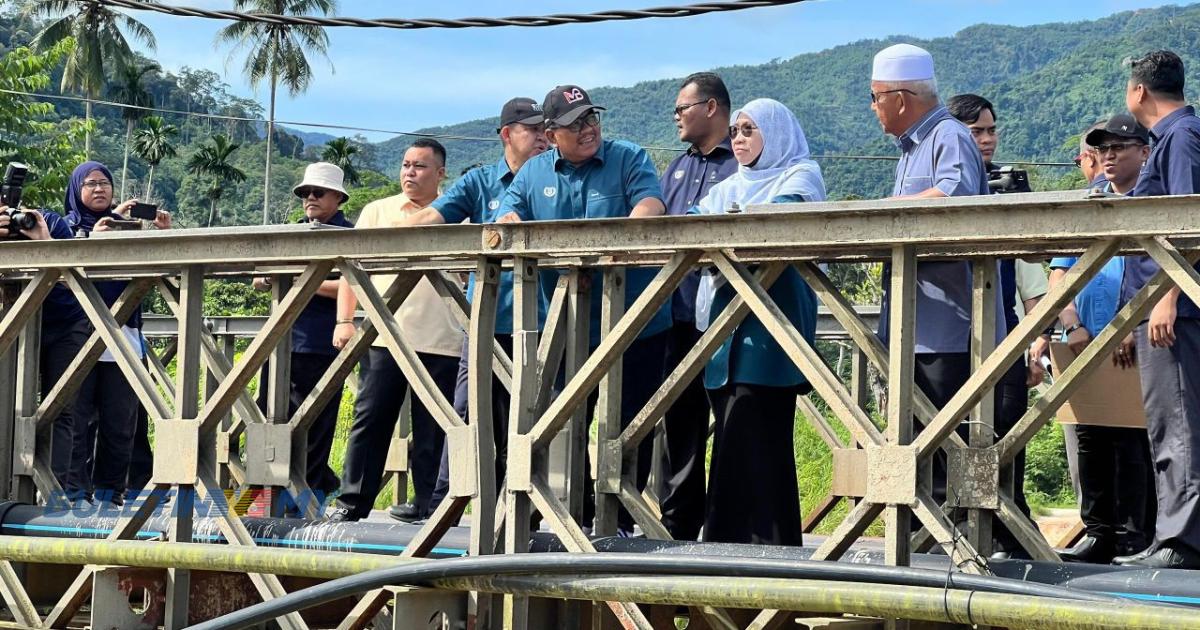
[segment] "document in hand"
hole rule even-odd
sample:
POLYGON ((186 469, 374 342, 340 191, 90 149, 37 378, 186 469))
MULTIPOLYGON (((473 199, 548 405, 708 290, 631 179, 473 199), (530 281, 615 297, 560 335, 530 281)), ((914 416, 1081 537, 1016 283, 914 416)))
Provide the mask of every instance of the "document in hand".
MULTIPOLYGON (((1058 411, 1057 418, 1059 423, 1144 428, 1146 424, 1139 373, 1137 368, 1123 369, 1114 365, 1109 357, 1103 357, 1101 363, 1058 411)), ((1066 343, 1055 342, 1050 344, 1050 354, 1054 376, 1061 375, 1076 357, 1066 343)))

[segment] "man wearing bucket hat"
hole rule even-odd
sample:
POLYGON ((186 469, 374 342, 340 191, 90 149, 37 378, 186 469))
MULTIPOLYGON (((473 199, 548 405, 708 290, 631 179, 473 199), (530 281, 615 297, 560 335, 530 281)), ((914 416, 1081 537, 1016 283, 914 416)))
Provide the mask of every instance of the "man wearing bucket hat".
MULTIPOLYGON (((661 216, 666 212, 658 177, 648 154, 640 147, 626 141, 602 139, 600 113, 604 108, 594 104, 585 90, 575 85, 561 85, 548 92, 543 103, 547 136, 554 148, 530 160, 515 177, 505 195, 498 212, 500 222, 519 221, 661 216)), ((623 356, 621 410, 622 427, 628 424, 662 382, 662 363, 672 319, 669 299, 661 306, 623 356)), ((632 304, 653 278, 657 269, 630 267, 626 277, 626 308, 632 304)), ((591 348, 599 344, 603 282, 598 276, 592 279, 591 348)), ((644 440, 638 453, 637 488, 643 488, 649 472, 651 440, 644 440)), ((547 304, 557 282, 558 271, 544 271, 539 287, 547 304)), ((622 509, 619 516, 619 533, 633 532, 633 518, 622 509)), ((585 526, 591 511, 585 506, 585 526)))
MULTIPOLYGON (((292 329, 291 344, 289 416, 293 414, 314 388, 338 353, 329 343, 335 325, 338 278, 334 275, 324 281, 297 319, 292 329)), ((293 188, 293 194, 302 200, 304 216, 299 222, 347 228, 354 227, 339 208, 349 197, 344 187, 343 170, 332 163, 318 162, 307 166, 302 181, 293 188)), ((341 397, 341 387, 337 387, 338 393, 329 401, 309 428, 307 435, 307 461, 306 480, 309 487, 322 498, 336 491, 339 485, 338 478, 328 464, 341 397)), ((255 289, 270 290, 271 277, 261 277, 254 280, 255 289)))

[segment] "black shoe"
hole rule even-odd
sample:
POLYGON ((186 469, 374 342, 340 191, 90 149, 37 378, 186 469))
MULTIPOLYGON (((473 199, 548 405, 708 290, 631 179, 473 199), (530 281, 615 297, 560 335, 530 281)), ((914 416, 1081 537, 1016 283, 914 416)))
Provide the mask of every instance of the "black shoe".
POLYGON ((1155 550, 1154 546, 1152 544, 1139 552, 1128 555, 1123 555, 1115 556, 1112 560, 1112 564, 1119 565, 1124 565, 1143 560, 1151 555, 1155 550))
POLYGON ((1125 566, 1155 569, 1200 569, 1200 553, 1183 545, 1174 546, 1168 545, 1163 545, 1154 553, 1143 559, 1130 562, 1125 566))
POLYGON ((1021 548, 1010 550, 1002 550, 992 553, 989 557, 990 560, 995 560, 999 561, 1008 560, 1032 560, 1032 556, 1027 551, 1021 548))
POLYGON ((1115 544, 1110 540, 1087 535, 1079 543, 1069 549, 1055 550, 1064 562, 1077 562, 1095 564, 1108 564, 1112 562, 1116 552, 1115 544))
POLYGON ((350 522, 359 521, 358 517, 354 515, 350 509, 346 507, 338 505, 326 516, 327 520, 331 522, 350 522))
POLYGON ((428 515, 423 513, 414 503, 407 503, 391 507, 388 511, 389 516, 399 521, 407 523, 412 523, 427 518, 428 515))

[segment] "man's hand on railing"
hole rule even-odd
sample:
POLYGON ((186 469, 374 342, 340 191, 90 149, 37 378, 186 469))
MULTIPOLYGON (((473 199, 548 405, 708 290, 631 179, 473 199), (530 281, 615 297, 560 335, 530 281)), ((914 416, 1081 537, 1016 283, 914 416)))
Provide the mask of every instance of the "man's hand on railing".
POLYGON ((495 222, 499 224, 506 223, 514 223, 521 222, 521 218, 514 212, 510 212, 498 218, 495 222))

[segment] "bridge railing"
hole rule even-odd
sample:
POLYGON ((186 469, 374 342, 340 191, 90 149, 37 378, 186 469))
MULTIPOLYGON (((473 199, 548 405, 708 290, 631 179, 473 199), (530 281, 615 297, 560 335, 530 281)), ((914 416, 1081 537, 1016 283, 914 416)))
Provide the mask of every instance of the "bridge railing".
MULTIPOLYGON (((588 396, 597 389, 595 535, 615 535, 617 507, 626 507, 649 538, 669 536, 634 483, 637 447, 736 326, 751 314, 763 323, 859 447, 850 466, 866 472, 862 497, 814 554, 817 559, 836 560, 882 515, 887 561, 905 566, 913 551, 939 544, 962 571, 985 573, 994 513, 1036 560, 1059 561, 1037 529, 1016 507, 1009 469, 1016 454, 1173 285, 1200 299, 1200 277, 1192 267, 1200 229, 1197 197, 1085 198, 1079 193, 757 206, 735 215, 348 230, 252 228, 171 231, 58 242, 0 243, 0 271, 21 284, 0 320, 0 370, 15 375, 11 402, 0 399, 0 439, 10 444, 13 496, 26 501, 60 491, 49 466, 49 429, 102 351, 109 348, 155 426, 154 489, 177 491, 169 540, 191 542, 193 498, 224 505, 232 450, 224 420, 232 413, 246 426, 242 485, 286 489, 295 497, 311 497, 302 477, 306 429, 377 337, 383 341, 418 397, 446 433, 450 451, 451 493, 403 553, 424 556, 469 507, 471 555, 527 551, 529 514, 535 508, 571 552, 595 551, 581 525, 588 396), (991 392, 1005 371, 1111 256, 1126 253, 1149 253, 1164 269, 1121 311, 1006 435, 995 436, 991 392), (692 268, 714 266, 737 295, 627 427, 620 427, 620 357, 692 268), (971 378, 940 410, 913 385, 917 261, 967 259, 973 264, 971 378), (306 401, 288 415, 288 331, 319 285, 336 268, 351 284, 366 318, 306 401), (774 303, 766 289, 790 265, 800 273, 869 364, 885 377, 887 401, 882 428, 774 303), (394 310, 424 277, 433 283, 469 334, 469 426, 460 419, 403 337, 394 310), (274 273, 273 309, 235 363, 202 321, 204 278, 274 273), (55 282, 69 286, 96 331, 48 396, 38 396, 38 309, 55 282), (1077 263, 1003 341, 995 343, 995 262, 1002 257, 1047 258, 1056 254, 1080 255, 1077 263), (890 261, 890 327, 886 346, 819 266, 818 262, 890 261), (151 288, 158 288, 177 319, 173 375, 146 364, 119 329, 151 288), (497 494, 490 404, 493 375, 512 395, 506 483, 497 494), (493 340, 498 281, 505 269, 514 271, 514 341, 511 356, 493 340), (931 497, 930 457, 941 448, 949 455, 952 504, 940 505, 931 497), (588 275, 604 276, 601 343, 589 353, 588 275), (623 280, 630 266, 654 266, 657 275, 640 296, 626 308, 623 280), (565 496, 550 485, 551 442, 568 434, 565 496), (561 269, 544 327, 538 324, 537 293, 541 269, 561 269), (107 308, 93 283, 106 277, 132 280, 119 300, 107 308), (263 413, 246 388, 267 360, 272 363, 263 413), (469 301, 447 271, 475 271, 478 280, 469 301), (378 292, 370 280, 377 273, 397 274, 388 289, 378 292), (954 508, 970 512, 964 532, 946 512, 954 508), (561 365, 567 377, 556 398, 549 395, 561 365), (210 372, 208 397, 202 396, 202 372, 210 372), (969 417, 969 440, 955 431, 969 417)), ((174 627, 186 623, 188 573, 180 568, 170 572, 166 623, 174 627)), ((84 570, 43 624, 69 619, 86 597, 94 567, 84 570)), ((154 494, 115 526, 111 539, 130 539, 159 505, 154 494)), ((256 545, 234 513, 221 509, 220 531, 231 544, 256 545)), ((606 604, 626 627, 650 627, 643 613, 630 601, 606 604)), ((528 601, 513 595, 502 604, 506 625, 526 627, 528 601)), ((487 620, 500 602, 477 592, 468 598, 469 615, 487 620)), ((284 587, 274 575, 252 574, 261 597, 279 597, 284 587)), ((384 602, 379 595, 364 598, 355 618, 369 620, 384 602)), ((751 627, 768 627, 781 613, 767 609, 751 627)), ((305 627, 295 613, 280 622, 286 628, 305 627)), ((304 513, 317 517, 317 502, 307 500, 304 513)))

